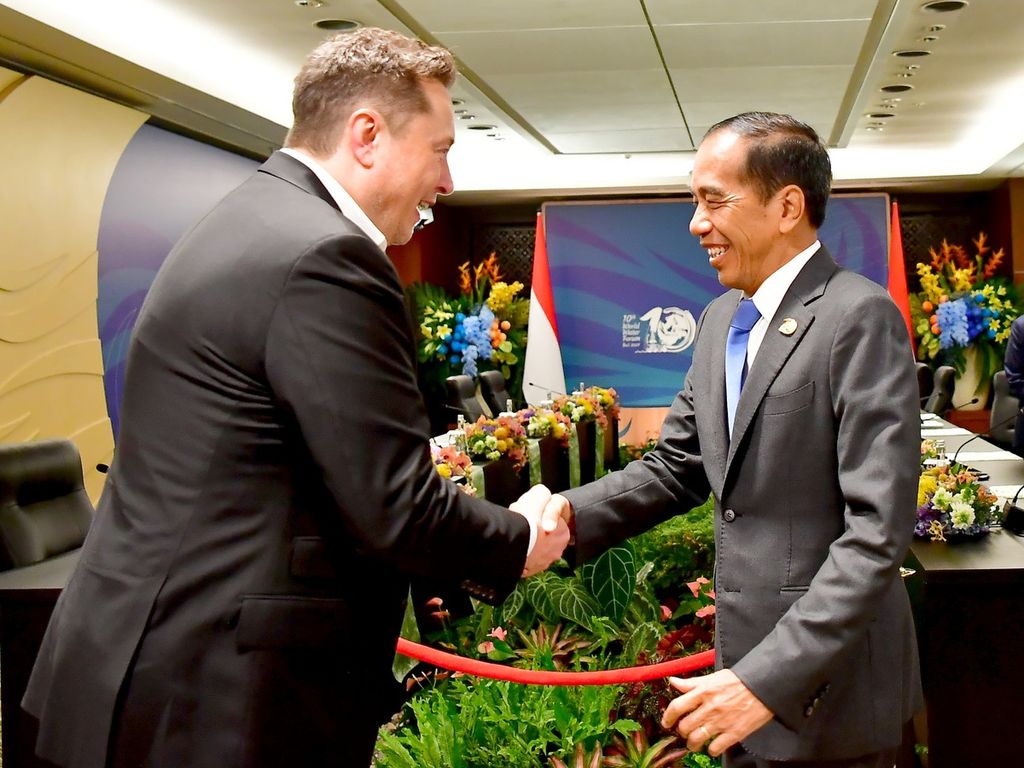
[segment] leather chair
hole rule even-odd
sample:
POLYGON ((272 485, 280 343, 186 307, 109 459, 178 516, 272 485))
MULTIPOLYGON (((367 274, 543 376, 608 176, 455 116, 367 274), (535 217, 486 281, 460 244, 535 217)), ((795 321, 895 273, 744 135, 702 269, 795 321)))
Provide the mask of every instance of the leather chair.
POLYGON ((482 407, 476 396, 476 385, 472 377, 462 374, 446 377, 447 404, 451 421, 455 420, 458 414, 463 415, 467 422, 474 422, 481 416, 485 415, 482 407))
POLYGON ((930 367, 925 363, 916 361, 915 365, 917 378, 919 389, 919 396, 922 403, 926 401, 933 389, 934 381, 934 375, 930 367))
POLYGON ((942 365, 935 369, 933 380, 933 388, 922 410, 941 415, 951 407, 955 380, 955 370, 952 366, 942 365))
POLYGON ((64 438, 27 443, 0 445, 0 570, 27 566, 64 553, 82 545, 95 512, 85 489, 81 460, 75 444, 64 438))
POLYGON ((1012 449, 1016 423, 1016 417, 1020 409, 1020 400, 1011 393, 1005 371, 999 370, 993 376, 993 398, 990 419, 990 424, 987 438, 996 444, 1008 449, 1012 449))
POLYGON ((478 373, 481 392, 488 407, 495 416, 506 410, 510 396, 507 391, 504 376, 498 370, 489 370, 478 373))

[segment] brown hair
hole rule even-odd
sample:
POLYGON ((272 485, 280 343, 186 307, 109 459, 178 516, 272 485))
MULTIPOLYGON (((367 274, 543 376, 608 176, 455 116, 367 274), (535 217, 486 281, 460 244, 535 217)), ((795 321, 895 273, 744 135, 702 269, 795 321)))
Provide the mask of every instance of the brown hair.
POLYGON ((396 32, 378 28, 362 28, 330 37, 311 52, 296 77, 292 103, 293 123, 285 141, 285 146, 301 146, 317 154, 330 154, 336 148, 341 125, 358 106, 366 105, 379 109, 395 130, 400 130, 408 115, 425 111, 430 108, 421 88, 421 80, 437 80, 450 89, 457 72, 452 54, 444 48, 429 45, 396 32))

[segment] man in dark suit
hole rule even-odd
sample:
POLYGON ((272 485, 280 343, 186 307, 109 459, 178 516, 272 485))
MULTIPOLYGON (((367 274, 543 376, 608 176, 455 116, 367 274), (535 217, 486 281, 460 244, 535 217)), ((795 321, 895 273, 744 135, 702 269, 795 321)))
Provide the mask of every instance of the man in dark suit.
POLYGON ((544 568, 560 555, 569 536, 564 524, 549 533, 537 529, 547 492, 537 488, 508 510, 462 494, 436 474, 429 456, 427 420, 414 375, 414 344, 397 275, 384 253, 385 245, 408 242, 422 206, 453 190, 446 157, 455 136, 449 88, 456 72, 450 53, 384 30, 365 29, 329 40, 311 54, 296 80, 293 126, 286 145, 191 230, 169 255, 145 300, 131 348, 117 454, 78 567, 59 600, 25 696, 24 707, 41 720, 37 752, 60 766, 198 768, 369 765, 377 728, 399 706, 390 669, 411 576, 450 579, 481 599, 496 601, 511 590, 520 576, 544 568))
POLYGON ((715 500, 717 672, 705 677, 671 681, 683 694, 668 705, 662 723, 677 730, 694 750, 708 743, 711 755, 725 754, 725 766, 889 767, 903 727, 920 705, 921 694, 911 612, 898 571, 912 535, 919 463, 918 393, 904 323, 887 293, 866 278, 839 268, 818 240, 832 177, 827 151, 811 128, 782 114, 747 113, 712 126, 698 149, 691 178, 696 210, 689 227, 706 250, 722 284, 734 289, 712 302, 701 317, 691 369, 665 423, 658 446, 642 460, 587 486, 552 497, 547 514, 575 517, 575 557, 579 561, 713 495, 715 500))
MULTIPOLYGON (((1024 315, 1015 319, 1011 325, 1011 330, 1004 359, 1004 368, 1010 393, 1017 398, 1024 404, 1024 315)), ((1019 413, 1015 426, 1013 446, 1013 451, 1019 455, 1024 456, 1024 418, 1019 413)))

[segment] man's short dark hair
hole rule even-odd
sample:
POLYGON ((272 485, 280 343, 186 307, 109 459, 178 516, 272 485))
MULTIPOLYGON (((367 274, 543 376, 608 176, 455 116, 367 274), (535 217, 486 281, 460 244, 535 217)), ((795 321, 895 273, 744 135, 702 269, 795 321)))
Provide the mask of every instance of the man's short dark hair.
POLYGON ((753 184, 759 191, 763 204, 783 187, 790 184, 798 186, 804 193, 809 222, 817 229, 823 224, 832 181, 831 165, 827 149, 813 128, 788 115, 765 112, 748 112, 731 117, 712 126, 704 138, 723 129, 749 139, 745 163, 741 172, 743 180, 753 184))

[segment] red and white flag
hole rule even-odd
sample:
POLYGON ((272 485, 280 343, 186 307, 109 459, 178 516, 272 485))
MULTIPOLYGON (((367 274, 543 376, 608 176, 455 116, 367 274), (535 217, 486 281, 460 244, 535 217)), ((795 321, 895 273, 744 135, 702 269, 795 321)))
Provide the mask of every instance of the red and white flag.
POLYGON ((911 316, 906 272, 898 207, 897 203, 892 201, 888 275, 888 291, 902 314, 907 328, 911 347, 916 351, 911 316))
POLYGON ((524 397, 529 404, 536 405, 552 396, 567 392, 561 356, 545 238, 543 214, 538 212, 528 330, 528 339, 525 354, 523 385, 524 397))

